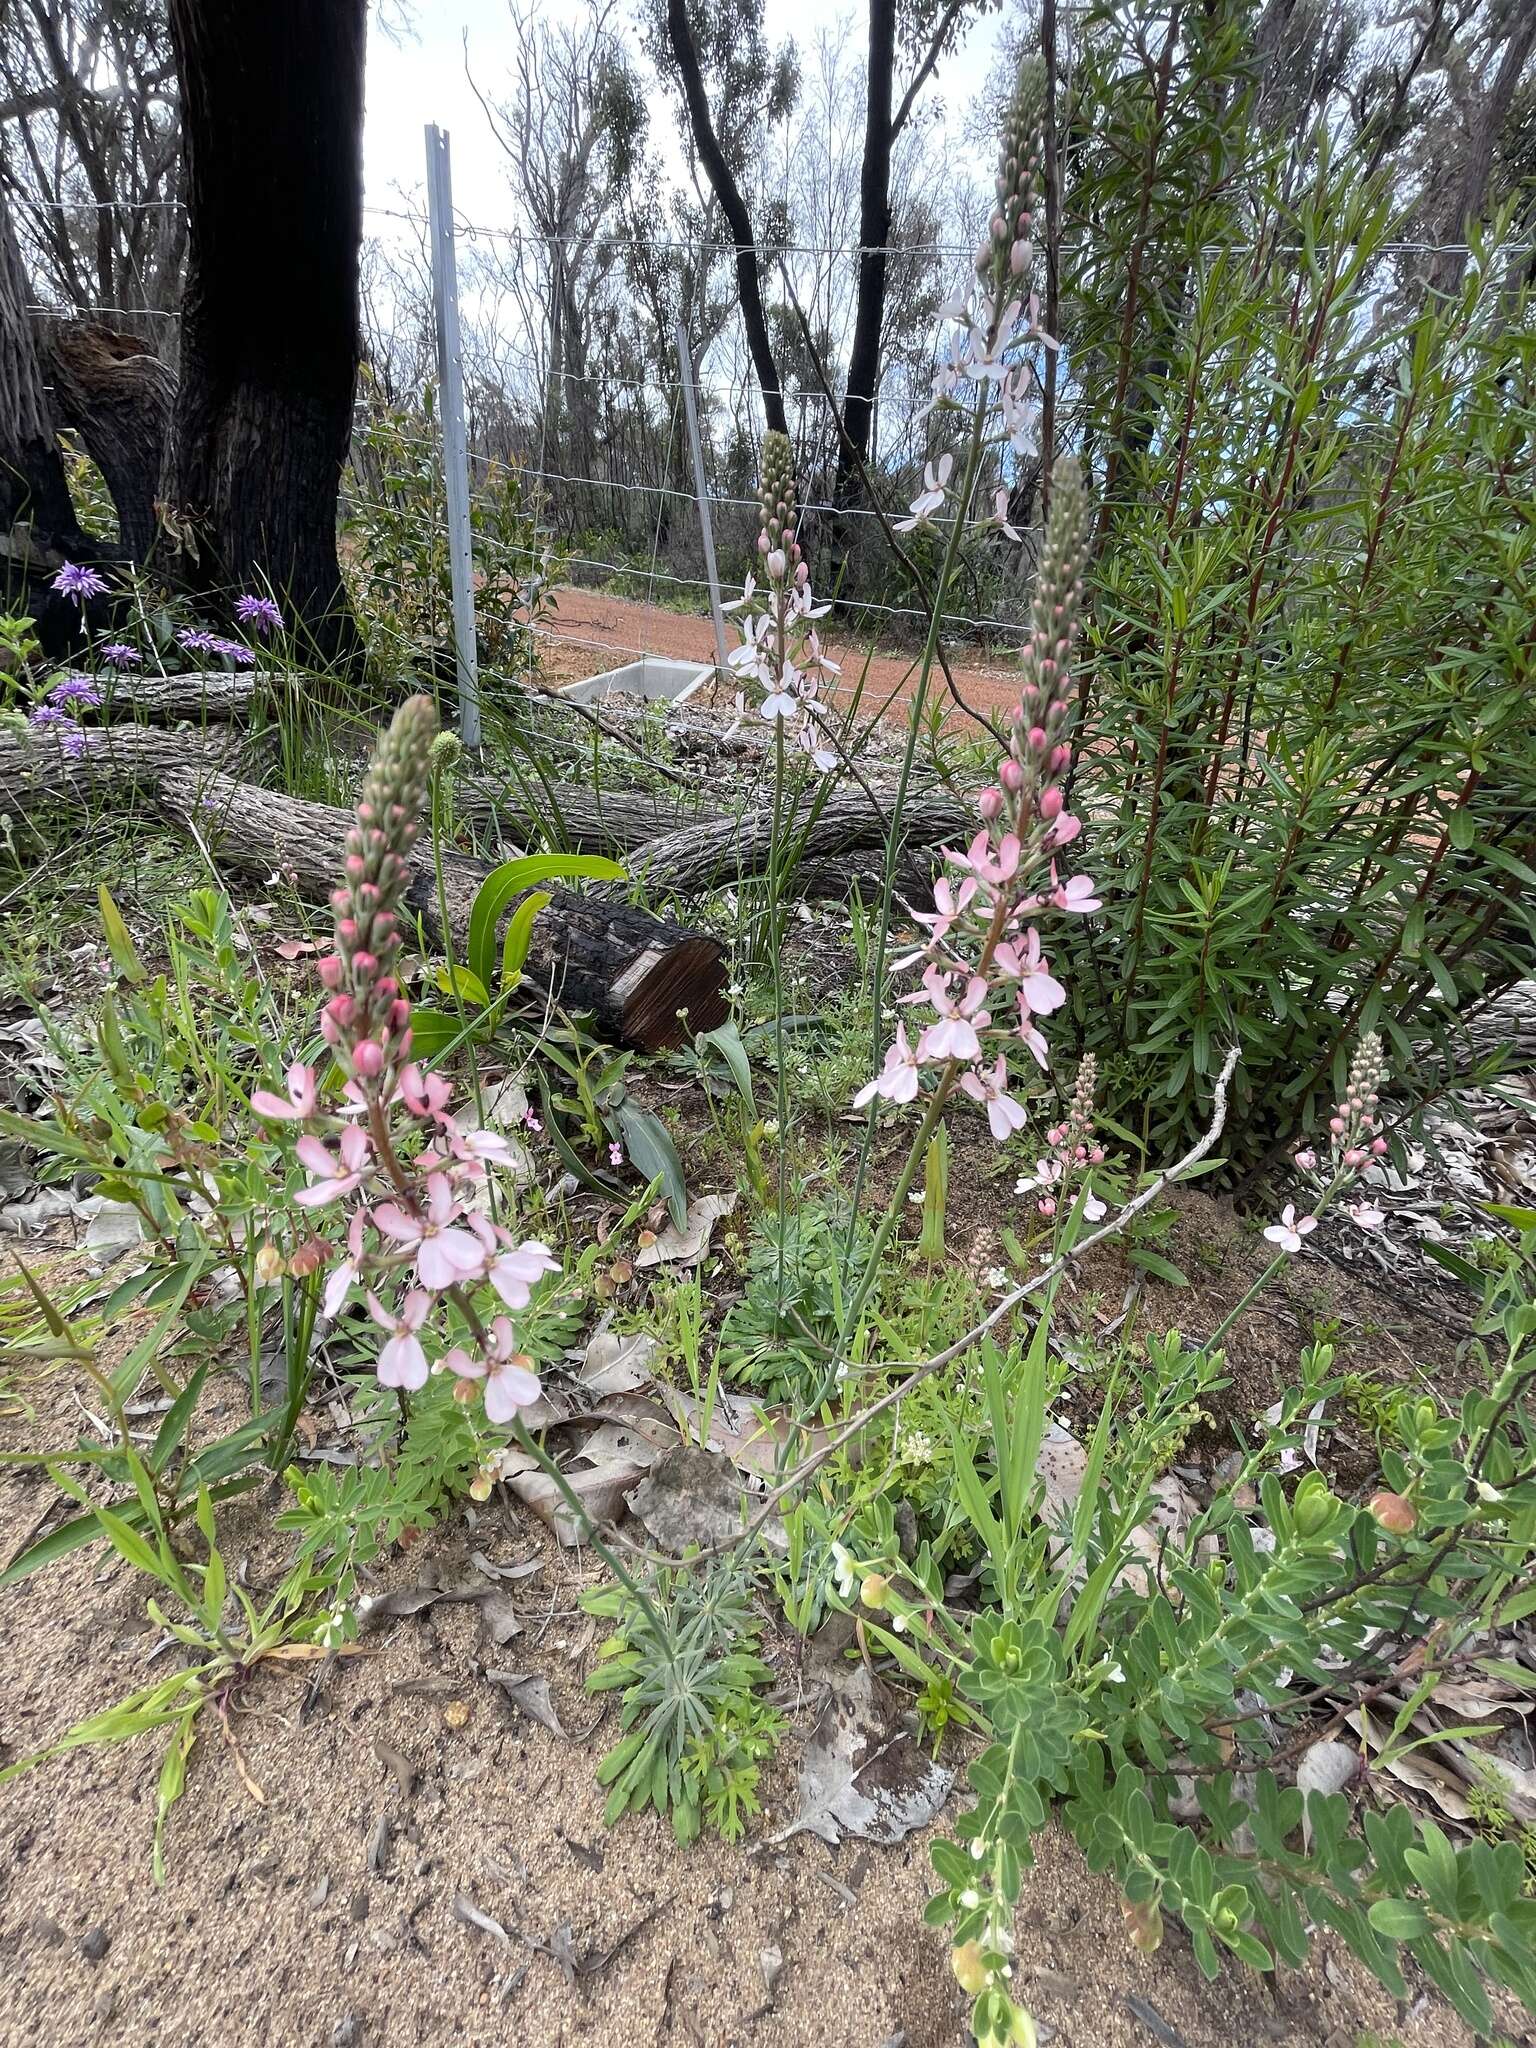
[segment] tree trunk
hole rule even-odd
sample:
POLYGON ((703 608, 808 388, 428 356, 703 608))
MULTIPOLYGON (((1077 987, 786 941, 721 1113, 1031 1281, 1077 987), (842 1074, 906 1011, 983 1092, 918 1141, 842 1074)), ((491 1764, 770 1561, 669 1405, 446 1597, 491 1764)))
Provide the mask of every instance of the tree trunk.
POLYGON ((339 483, 349 441, 359 346, 359 260, 362 195, 361 143, 367 0, 270 0, 256 9, 237 0, 171 0, 170 20, 180 79, 190 233, 180 376, 164 495, 177 521, 182 573, 200 587, 273 585, 294 619, 327 660, 354 658, 361 646, 339 573, 335 531, 339 483))
POLYGON ((869 0, 866 116, 860 187, 860 242, 855 319, 850 350, 844 416, 846 439, 840 445, 835 497, 839 506, 845 505, 857 484, 858 462, 868 460, 875 393, 878 381, 886 294, 890 224, 890 178, 893 138, 892 108, 896 33, 896 0, 869 0))
MULTIPOLYGON (((765 806, 711 822, 695 821, 637 849, 629 868, 652 895, 698 896, 735 881, 766 876, 774 856, 773 813, 765 806)), ((891 792, 873 789, 874 802, 859 786, 845 786, 830 794, 804 800, 782 830, 792 856, 785 887, 796 889, 795 866, 800 862, 820 862, 883 845, 889 830, 891 792)), ((949 793, 936 789, 910 794, 904 810, 902 840, 904 849, 930 848, 957 840, 969 830, 970 812, 949 793)))
POLYGON ((158 528, 156 501, 176 386, 175 377, 145 341, 94 322, 39 321, 39 342, 52 387, 56 423, 76 430, 87 453, 99 466, 117 511, 120 551, 136 564, 146 560, 158 528))
POLYGON ((35 337, 27 277, 11 225, 4 189, 0 184, 0 588, 5 606, 31 613, 46 653, 62 654, 78 632, 79 610, 49 589, 51 578, 66 558, 92 560, 99 552, 80 531, 71 501, 35 337))
POLYGON ((761 394, 767 428, 788 435, 788 426, 763 303, 760 270, 750 216, 717 135, 710 112, 697 48, 688 18, 686 0, 667 0, 666 19, 668 42, 679 69, 695 148, 733 238, 736 274, 744 328, 761 394))
POLYGON ((1450 245, 1439 251, 1430 274, 1431 290, 1447 295, 1458 288, 1465 271, 1468 254, 1455 243, 1465 239, 1481 218, 1488 193, 1495 149, 1527 61, 1536 45, 1536 10, 1528 1, 1523 13, 1517 9, 1510 14, 1512 26, 1498 70, 1484 100, 1474 114, 1447 239, 1450 245))

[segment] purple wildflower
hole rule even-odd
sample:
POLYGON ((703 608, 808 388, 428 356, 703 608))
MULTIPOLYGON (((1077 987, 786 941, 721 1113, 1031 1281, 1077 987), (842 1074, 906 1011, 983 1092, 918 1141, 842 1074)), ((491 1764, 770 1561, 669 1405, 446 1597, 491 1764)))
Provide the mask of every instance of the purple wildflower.
POLYGON ((51 706, 60 706, 70 703, 77 703, 87 708, 98 708, 102 702, 101 693, 92 680, 84 675, 71 675, 54 685, 46 694, 46 705, 51 706))
POLYGON ((105 594, 108 586, 103 577, 94 569, 65 562, 52 582, 52 587, 58 592, 75 600, 76 604, 83 604, 86 599, 105 594))
POLYGON ((183 628, 177 631, 175 637, 179 645, 188 652, 213 653, 218 651, 217 637, 204 629, 183 628))
POLYGON ((248 666, 254 664, 256 657, 253 651, 243 643, 219 636, 210 636, 208 644, 210 651, 225 657, 240 666, 248 666))
POLYGON ((86 742, 86 732, 66 712, 51 706, 43 705, 35 708, 29 715, 29 723, 34 729, 53 732, 66 759, 77 759, 83 753, 86 742))
POLYGON ((108 643, 99 650, 99 656, 102 662, 115 669, 120 669, 142 665, 142 656, 138 649, 126 643, 108 643))
POLYGON ((242 593, 237 599, 234 607, 237 618, 244 624, 253 627, 264 636, 283 627, 283 619, 279 608, 271 598, 242 593))

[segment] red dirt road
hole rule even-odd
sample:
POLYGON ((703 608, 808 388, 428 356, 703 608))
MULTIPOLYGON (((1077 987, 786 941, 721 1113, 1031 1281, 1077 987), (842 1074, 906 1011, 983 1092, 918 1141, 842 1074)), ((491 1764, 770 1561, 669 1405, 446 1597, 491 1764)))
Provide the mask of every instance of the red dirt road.
MULTIPOLYGON (((554 617, 541 626, 538 635, 544 679, 556 684, 583 679, 644 653, 708 662, 714 659, 713 627, 708 616, 693 616, 588 589, 567 585, 558 588, 554 617)), ((901 720, 910 704, 918 663, 916 653, 876 650, 836 626, 825 638, 832 659, 842 664, 839 695, 846 701, 863 676, 862 707, 866 715, 888 702, 887 716, 901 720)), ((1016 695, 1016 668, 1001 650, 981 657, 969 653, 963 666, 950 657, 955 686, 967 705, 1001 723, 1016 695)), ((948 705, 947 723, 952 731, 981 729, 950 697, 942 672, 935 666, 929 699, 948 705)), ((727 619, 728 646, 739 644, 727 619)))

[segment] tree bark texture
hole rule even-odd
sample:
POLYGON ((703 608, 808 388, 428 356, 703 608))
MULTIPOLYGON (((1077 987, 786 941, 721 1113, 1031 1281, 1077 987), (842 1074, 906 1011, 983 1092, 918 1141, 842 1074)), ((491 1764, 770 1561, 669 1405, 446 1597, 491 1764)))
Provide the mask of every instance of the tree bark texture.
POLYGON ((667 0, 666 18, 668 41, 679 69, 695 148, 715 197, 727 221, 735 247, 735 266, 745 334, 761 393, 766 427, 788 435, 788 426, 764 308, 759 261, 750 216, 715 129, 708 102, 699 56, 684 0, 667 0))
POLYGON ((71 549, 80 537, 54 432, 54 421, 29 309, 30 289, 10 220, 4 189, 0 184, 0 534, 24 522, 41 550, 71 549))
POLYGON ((180 376, 164 494, 178 526, 182 572, 194 585, 273 587, 325 659, 354 658, 361 649, 338 567, 335 532, 338 488, 349 439, 359 347, 359 260, 362 196, 361 144, 367 0, 171 0, 170 20, 180 79, 190 233, 180 376))
POLYGON ((97 322, 41 320, 38 325, 40 351, 52 389, 55 424, 76 430, 86 452, 101 470, 117 512, 120 551, 136 564, 146 560, 158 529, 156 503, 176 388, 176 378, 147 342, 97 322))

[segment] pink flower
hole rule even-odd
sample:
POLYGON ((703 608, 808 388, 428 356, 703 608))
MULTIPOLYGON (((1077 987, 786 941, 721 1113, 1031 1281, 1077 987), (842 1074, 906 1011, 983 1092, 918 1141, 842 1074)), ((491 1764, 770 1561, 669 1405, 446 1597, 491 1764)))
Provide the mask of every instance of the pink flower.
POLYGON ((1024 1108, 1007 1093, 1008 1079, 1005 1057, 999 1053, 990 1074, 973 1069, 961 1075, 959 1085, 973 1100, 986 1106, 990 1131, 995 1140, 1002 1143, 1027 1124, 1027 1114, 1024 1108))
POLYGON ((460 1211, 446 1176, 436 1173, 427 1176, 427 1215, 423 1218, 409 1213, 393 1202, 379 1205, 373 1220, 382 1232, 398 1242, 416 1246, 415 1269, 420 1286, 435 1293, 483 1274, 486 1252, 471 1230, 455 1227, 460 1211))
POLYGON ((369 1164, 372 1142, 362 1129, 354 1125, 342 1133, 339 1141, 340 1163, 318 1137, 307 1134, 299 1139, 295 1148, 297 1156, 312 1176, 312 1184, 296 1194, 295 1199, 300 1205, 310 1208, 322 1206, 345 1196, 361 1185, 369 1164))
POLYGON ((415 1391, 425 1385, 428 1377, 428 1362, 416 1332, 421 1328, 430 1307, 429 1295, 413 1288, 406 1296, 397 1315, 388 1311, 371 1292, 368 1298, 369 1310, 376 1323, 392 1334, 380 1350, 376 1371, 380 1384, 415 1391))
POLYGON ((1049 900, 1058 909, 1067 912, 1086 914, 1101 908, 1101 901, 1093 893, 1094 885, 1090 877, 1078 874, 1066 882, 1053 887, 1049 900))
POLYGON ((454 1134, 449 1148, 454 1160, 478 1166, 488 1163, 507 1164, 512 1156, 508 1142, 502 1134, 488 1130, 476 1130, 468 1133, 454 1134))
POLYGON ((434 1073, 425 1073, 418 1063, 411 1063, 400 1073, 399 1092, 411 1114, 418 1117, 434 1119, 445 1127, 451 1126, 452 1119, 445 1109, 452 1093, 450 1084, 445 1078, 434 1073))
POLYGON ((981 976, 971 976, 959 1001, 950 998, 947 987, 949 976, 932 966, 924 974, 924 993, 939 1015, 939 1021, 923 1030, 915 1054, 919 1062, 947 1060, 974 1061, 982 1056, 977 1027, 990 1026, 990 1015, 981 1008, 989 989, 981 976))
POLYGON ((1298 1219, 1293 1205, 1287 1203, 1279 1223, 1266 1227, 1263 1234, 1266 1239, 1280 1247, 1285 1253, 1297 1253, 1301 1248, 1302 1239, 1316 1228, 1316 1218, 1309 1215, 1298 1219))
POLYGON ((295 1062, 286 1069, 288 1096, 284 1099, 263 1088, 253 1091, 251 1098, 252 1108, 260 1115, 273 1120, 303 1120, 316 1114, 317 1085, 314 1068, 295 1062))
POLYGON ((1385 1212, 1377 1206, 1364 1202, 1353 1204, 1345 1204, 1347 1212, 1358 1226, 1367 1231, 1375 1233, 1381 1229, 1385 1220, 1385 1212))
POLYGON ((1313 1171, 1317 1165, 1317 1156, 1314 1150, 1309 1147, 1297 1152, 1294 1157, 1294 1164, 1300 1171, 1307 1172, 1313 1171))
POLYGON ((363 1234, 368 1218, 367 1209, 357 1208, 349 1220, 347 1238, 348 1256, 328 1277, 322 1299, 322 1312, 328 1320, 333 1320, 341 1308, 352 1285, 359 1276, 363 1257, 363 1234))
POLYGON ((984 831, 977 834, 964 855, 951 853, 949 857, 958 865, 970 869, 979 879, 995 884, 1007 882, 1018 872, 1021 854, 1020 842, 1015 834, 1008 833, 1000 840, 994 857, 989 833, 984 831))
POLYGON ((1026 991, 1021 990, 1019 997, 1020 1021, 1017 1034, 1035 1059, 1042 1071, 1049 1071, 1049 1046, 1043 1035, 1034 1024, 1026 991))
POLYGON ((997 946, 993 959, 1002 973, 1020 982, 1019 999, 1022 1010, 1038 1015, 1047 1015, 1062 1007, 1068 998, 1066 988, 1050 974, 1042 953, 1038 932, 1031 926, 1022 948, 1006 940, 997 946))
POLYGON ((968 875, 957 891, 952 889, 947 878, 939 879, 934 888, 935 913, 913 912, 916 921, 929 927, 932 941, 936 943, 943 939, 957 919, 961 917, 976 894, 978 885, 974 877, 968 875))
POLYGON ((520 1310, 528 1306, 532 1287, 546 1274, 559 1271, 559 1265, 543 1242, 529 1240, 503 1253, 491 1263, 487 1275, 491 1285, 509 1309, 520 1310))
POLYGON ((448 1354, 439 1365, 462 1379, 485 1381, 484 1403, 487 1420, 504 1425, 512 1421, 519 1409, 532 1405, 540 1397, 540 1383, 531 1368, 533 1360, 516 1350, 513 1326, 506 1316, 498 1316, 491 1325, 484 1357, 473 1358, 459 1347, 448 1354))
POLYGON ((1010 522, 1009 491, 1006 486, 999 486, 994 495, 994 513, 992 522, 1006 538, 1016 543, 1022 542, 1023 537, 1010 522))
POLYGON ((864 1107, 878 1095, 889 1101, 900 1103, 912 1101, 917 1095, 919 1083, 918 1068, 903 1027, 898 1023, 894 1044, 886 1051, 882 1072, 853 1097, 854 1108, 864 1107))

